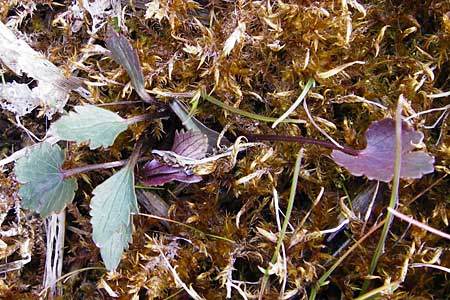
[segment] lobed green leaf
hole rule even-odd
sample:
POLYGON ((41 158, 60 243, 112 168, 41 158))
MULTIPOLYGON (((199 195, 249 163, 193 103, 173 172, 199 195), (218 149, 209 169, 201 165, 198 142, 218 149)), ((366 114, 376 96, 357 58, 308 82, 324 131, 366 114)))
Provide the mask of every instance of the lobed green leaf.
POLYGON ((30 153, 18 160, 15 166, 15 173, 18 181, 23 184, 19 191, 20 196, 24 207, 35 211, 39 213, 44 217, 56 212, 60 212, 67 204, 73 200, 77 187, 77 183, 75 179, 65 179, 61 169, 64 159, 64 153, 57 144, 53 145, 45 142, 37 147, 32 149, 30 153))
POLYGON ((128 248, 128 244, 132 238, 132 221, 131 212, 138 212, 137 201, 134 186, 134 175, 132 167, 126 166, 95 188, 93 192, 94 196, 91 201, 91 221, 93 228, 93 240, 100 249, 102 258, 108 270, 115 270, 119 263, 124 249, 128 248))
POLYGON ((67 115, 62 117, 51 126, 50 130, 51 134, 56 136, 63 140, 72 141, 79 143, 88 141, 90 149, 95 149, 101 146, 106 147, 111 146, 118 135, 122 132, 126 130, 128 126, 126 120, 122 118, 114 112, 91 105, 84 106, 75 106, 75 112, 71 112, 67 115))

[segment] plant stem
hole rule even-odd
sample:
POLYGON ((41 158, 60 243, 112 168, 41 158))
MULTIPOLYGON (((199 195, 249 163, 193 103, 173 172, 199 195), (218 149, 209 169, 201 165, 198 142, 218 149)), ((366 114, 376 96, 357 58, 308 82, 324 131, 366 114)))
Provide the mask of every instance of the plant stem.
MULTIPOLYGON (((150 120, 156 118, 161 117, 160 115, 150 114, 142 114, 144 115, 140 115, 129 118, 124 120, 124 122, 128 125, 130 125, 139 122, 147 120, 150 120)), ((165 115, 162 116, 166 116, 166 113, 165 115)))
POLYGON ((353 156, 357 156, 359 153, 359 151, 353 148, 345 146, 341 148, 330 142, 310 138, 294 136, 276 135, 270 135, 248 134, 244 134, 245 138, 246 136, 249 141, 260 141, 264 140, 269 141, 275 141, 294 142, 304 144, 309 144, 316 145, 327 148, 340 151, 353 156))
POLYGON ((121 166, 125 165, 128 161, 128 159, 123 160, 104 163, 88 165, 71 169, 67 170, 63 170, 59 171, 63 174, 64 179, 74 175, 91 171, 99 169, 107 169, 121 166))
MULTIPOLYGON (((88 165, 71 169, 67 170, 60 170, 61 174, 62 174, 64 179, 77 174, 102 169, 108 169, 122 166, 126 165, 129 160, 130 159, 126 159, 122 160, 110 162, 97 164, 88 165)), ((146 161, 152 159, 149 157, 143 157, 138 159, 138 162, 146 161)))

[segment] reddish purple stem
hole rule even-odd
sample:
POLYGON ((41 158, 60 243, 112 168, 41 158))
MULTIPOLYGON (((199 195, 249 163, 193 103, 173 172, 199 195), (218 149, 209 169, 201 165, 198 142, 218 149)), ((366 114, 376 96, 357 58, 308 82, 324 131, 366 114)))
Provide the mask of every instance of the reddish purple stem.
POLYGON ((301 137, 296 136, 274 135, 269 135, 249 134, 245 134, 245 135, 249 141, 275 141, 290 142, 294 142, 302 144, 309 144, 316 145, 331 149, 340 151, 353 156, 357 156, 359 153, 359 151, 353 148, 345 146, 341 148, 331 142, 319 140, 311 138, 301 137))

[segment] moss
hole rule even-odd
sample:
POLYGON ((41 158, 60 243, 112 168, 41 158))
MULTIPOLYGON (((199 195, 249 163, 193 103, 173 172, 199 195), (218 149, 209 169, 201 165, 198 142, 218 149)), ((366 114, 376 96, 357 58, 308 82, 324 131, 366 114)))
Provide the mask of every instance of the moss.
MULTIPOLYGON (((310 77, 315 79, 316 85, 306 99, 309 109, 319 126, 341 143, 362 149, 364 143, 361 138, 371 122, 394 114, 398 97, 402 94, 407 98, 403 111, 405 116, 446 105, 449 97, 431 98, 426 95, 449 91, 450 5, 448 1, 245 1, 167 1, 147 2, 147 7, 159 3, 150 14, 140 1, 130 4, 124 1, 124 28, 141 61, 147 89, 165 103, 171 99, 160 92, 189 95, 180 99, 188 105, 194 92, 205 91, 228 105, 263 116, 279 117, 291 106, 310 77), (323 76, 326 72, 352 62, 364 62, 351 65, 332 76, 323 76), (365 100, 377 103, 387 108, 383 110, 365 100), (245 32, 235 31, 245 23, 245 32)), ((207 299, 225 299, 231 282, 250 295, 259 295, 260 287, 257 282, 263 275, 258 267, 267 268, 275 247, 278 230, 272 189, 278 190, 280 211, 286 211, 293 165, 300 145, 273 141, 238 155, 235 165, 224 160, 200 183, 187 186, 168 184, 158 194, 170 205, 169 218, 197 229, 170 223, 168 227, 144 216, 135 216, 134 242, 124 256, 116 274, 107 274, 99 270, 82 272, 69 281, 61 284, 66 298, 101 299, 107 297, 106 289, 95 289, 102 280, 123 299, 185 299, 187 295, 175 281, 167 263, 175 268, 181 280, 207 299), (227 238, 233 242, 215 238, 210 235, 227 238)), ((304 146, 305 150, 291 223, 286 240, 287 271, 285 287, 281 270, 271 276, 263 299, 275 299, 283 290, 303 299, 336 258, 331 255, 347 238, 343 235, 331 242, 317 232, 337 225, 340 196, 354 197, 370 182, 351 176, 328 159, 329 151, 315 146, 304 146), (325 193, 318 205, 312 205, 323 186, 325 193), (294 237, 298 239, 292 248, 287 247, 294 237)), ((95 104, 126 100, 132 104, 110 106, 123 116, 131 117, 156 108, 130 102, 139 99, 128 83, 129 78, 122 68, 106 56, 98 54, 85 59, 81 65, 74 63, 86 52, 92 20, 86 11, 79 32, 69 30, 75 19, 66 19, 67 24, 47 22, 45 13, 57 8, 52 21, 70 8, 66 3, 46 2, 34 16, 26 15, 18 28, 64 70, 75 69, 78 77, 101 84, 91 87, 95 104)), ((442 266, 449 267, 448 241, 395 220, 373 283, 373 288, 383 285, 384 280, 402 281, 402 286, 389 294, 392 299, 430 298, 443 299, 450 293, 450 285, 441 271, 422 267, 403 269, 404 265, 430 260, 442 266), (400 270, 407 272, 403 279, 400 270)), ((411 119, 412 124, 424 132, 428 151, 436 157, 436 172, 419 180, 403 182, 400 194, 400 208, 418 220, 445 231, 450 211, 448 169, 450 159, 447 110, 442 121, 432 128, 422 127, 437 122, 441 112, 434 112, 411 119)), ((67 226, 77 228, 66 235, 64 273, 90 266, 100 266, 99 252, 89 236, 90 228, 88 206, 91 189, 110 175, 108 170, 85 176, 73 206, 68 209, 67 226)), ((120 159, 128 156, 136 139, 146 137, 149 148, 167 148, 169 138, 181 125, 172 115, 170 120, 155 120, 134 126, 120 137, 110 150, 93 152, 84 147, 69 145, 67 164, 71 166, 120 159)), ((250 133, 305 136, 324 140, 320 132, 310 124, 282 124, 273 129, 270 124, 240 116, 200 99, 195 114, 206 126, 219 131, 228 126, 227 137, 232 141, 240 134, 250 133)), ((375 233, 344 260, 331 278, 332 285, 321 290, 320 298, 356 298, 366 275, 378 239, 375 233)), ((11 271, 2 282, 1 294, 12 299, 36 297, 42 286, 37 273, 30 272, 31 265, 25 265, 22 271, 11 271)), ((354 218, 349 234, 355 241, 381 220, 373 215, 364 227, 354 218)), ((0 18, 3 22, 23 11, 23 4, 7 0, 0 8, 0 18)), ((24 119, 27 128, 41 136, 45 134, 45 120, 34 115, 24 119)), ((0 141, 3 153, 14 128, 9 119, 2 117, 0 141)), ((289 117, 307 120, 307 113, 299 107, 289 117)), ((104 45, 105 28, 94 35, 96 45, 104 45)), ((43 249, 33 249, 33 259, 44 261, 43 249)), ((78 105, 86 101, 72 93, 69 104, 78 105)), ((1 175, 2 194, 12 178, 1 175)), ((236 288, 231 288, 231 299, 242 299, 236 288)), ((375 212, 382 213, 383 203, 375 212)), ((387 199, 388 192, 380 197, 387 199)))

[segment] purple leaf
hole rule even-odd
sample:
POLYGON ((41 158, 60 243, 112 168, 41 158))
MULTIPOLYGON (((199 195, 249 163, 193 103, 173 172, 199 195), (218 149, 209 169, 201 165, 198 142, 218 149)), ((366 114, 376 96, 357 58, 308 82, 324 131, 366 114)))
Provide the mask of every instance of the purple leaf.
POLYGON ((192 172, 189 172, 180 167, 173 167, 161 162, 157 160, 153 160, 144 165, 144 173, 147 179, 142 181, 144 185, 155 186, 159 186, 163 185, 168 182, 175 180, 180 182, 189 183, 194 183, 199 182, 203 179, 200 176, 192 174, 192 172))
MULTIPOLYGON (((148 162, 144 165, 144 174, 146 179, 142 181, 145 184, 151 186, 159 186, 174 180, 186 183, 194 183, 202 181, 202 177, 194 174, 192 171, 181 166, 173 165, 167 162, 163 162, 155 159, 148 162)), ((201 159, 205 157, 208 145, 208 141, 207 136, 199 132, 189 131, 185 132, 183 130, 175 133, 174 142, 172 146, 172 152, 182 156, 194 159, 201 159)))
POLYGON ((133 86, 140 97, 144 101, 151 104, 156 100, 145 91, 145 83, 143 74, 138 55, 136 51, 132 46, 125 36, 121 35, 117 33, 110 27, 108 27, 108 36, 106 40, 106 44, 107 48, 111 51, 111 55, 113 59, 125 69, 129 76, 131 80, 133 86))
POLYGON ((175 173, 179 171, 179 167, 173 167, 167 164, 154 159, 146 163, 144 166, 145 175, 148 176, 154 176, 166 174, 171 174, 175 173))
MULTIPOLYGON (((393 178, 395 161, 395 120, 387 118, 371 124, 365 135, 367 142, 367 147, 359 151, 357 156, 346 154, 340 151, 334 150, 331 155, 334 161, 345 168, 351 173, 356 176, 366 175, 368 178, 386 182, 390 182, 393 178)), ((407 124, 403 122, 402 127, 401 145, 402 145, 401 167, 400 178, 420 178, 425 174, 434 172, 434 158, 428 154, 422 151, 414 151, 423 139, 423 134, 410 128, 407 124)))
POLYGON ((201 159, 205 157, 207 151, 208 145, 208 140, 206 135, 200 132, 190 130, 186 132, 183 130, 175 132, 174 144, 173 142, 172 151, 180 155, 194 159, 201 159))
POLYGON ((143 184, 150 186, 161 186, 171 181, 176 181, 186 183, 196 183, 201 181, 202 177, 197 175, 191 174, 193 175, 188 175, 187 173, 182 170, 180 170, 175 173, 167 174, 161 174, 150 177, 147 179, 142 181, 143 184))

